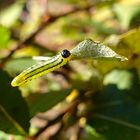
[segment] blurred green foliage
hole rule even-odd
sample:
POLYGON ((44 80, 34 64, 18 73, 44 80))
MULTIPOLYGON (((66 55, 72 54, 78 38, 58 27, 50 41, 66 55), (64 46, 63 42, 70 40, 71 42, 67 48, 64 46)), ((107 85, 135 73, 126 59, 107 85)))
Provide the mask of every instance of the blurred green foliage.
POLYGON ((8 46, 8 42, 10 38, 10 33, 8 29, 3 26, 0 26, 0 39, 1 37, 0 47, 3 47, 1 48, 6 47, 8 46))
POLYGON ((69 0, 40 0, 36 1, 32 0, 0 0, 0 140, 7 140, 11 139, 18 140, 22 140, 28 138, 36 140, 48 139, 49 140, 94 140, 139 140, 140 138, 140 44, 140 4, 139 0, 69 0), (45 76, 30 82, 26 85, 18 88, 11 87, 10 83, 15 76, 28 67, 39 62, 33 61, 32 56, 52 56, 65 48, 70 50, 86 38, 91 38, 103 42, 109 46, 119 54, 126 56, 129 60, 124 62, 93 60, 84 60, 72 61, 67 65, 45 76))

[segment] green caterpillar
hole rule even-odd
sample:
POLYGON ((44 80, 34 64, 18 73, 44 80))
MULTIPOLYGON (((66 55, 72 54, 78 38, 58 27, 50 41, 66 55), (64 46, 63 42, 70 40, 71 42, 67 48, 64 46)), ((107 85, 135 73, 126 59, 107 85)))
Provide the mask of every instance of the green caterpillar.
POLYGON ((24 71, 15 78, 14 79, 11 83, 11 84, 13 87, 18 86, 20 86, 33 79, 39 77, 52 71, 58 68, 59 68, 67 63, 70 59, 71 54, 70 53, 68 50, 63 50, 61 53, 49 59, 45 62, 40 64, 34 65, 31 67, 30 67, 24 71))
POLYGON ((39 64, 33 66, 27 69, 20 74, 15 78, 13 80, 11 83, 11 84, 13 87, 20 86, 33 79, 39 77, 52 71, 66 64, 68 61, 78 59, 84 58, 84 59, 88 58, 95 59, 111 60, 115 60, 124 61, 129 59, 125 58, 127 57, 121 56, 113 51, 113 50, 101 43, 92 41, 91 39, 86 39, 80 43, 74 48, 70 51, 66 50, 66 49, 62 51, 62 52, 55 56, 50 58, 43 62, 39 64))

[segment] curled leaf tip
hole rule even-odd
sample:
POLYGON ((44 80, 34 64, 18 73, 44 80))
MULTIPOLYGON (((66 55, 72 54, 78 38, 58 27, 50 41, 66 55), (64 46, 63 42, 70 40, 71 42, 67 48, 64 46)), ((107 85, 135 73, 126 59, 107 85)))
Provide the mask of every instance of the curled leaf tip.
POLYGON ((123 56, 121 56, 121 61, 128 61, 128 58, 123 56))

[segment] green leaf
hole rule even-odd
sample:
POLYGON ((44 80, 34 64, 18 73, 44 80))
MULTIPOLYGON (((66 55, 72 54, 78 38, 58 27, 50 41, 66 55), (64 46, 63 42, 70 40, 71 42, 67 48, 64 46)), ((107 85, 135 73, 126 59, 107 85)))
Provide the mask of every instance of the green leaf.
POLYGON ((116 60, 123 61, 128 59, 126 58, 122 56, 121 56, 115 52, 110 48, 101 43, 92 41, 91 39, 87 39, 83 41, 78 44, 77 47, 76 47, 71 50, 72 58, 73 59, 88 58, 98 59, 107 60, 116 60))
POLYGON ((0 132, 0 138, 3 140, 8 140, 10 136, 7 134, 1 131, 0 132))
POLYGON ((112 27, 107 27, 109 26, 105 25, 105 23, 101 21, 98 21, 94 19, 95 20, 92 20, 91 24, 92 24, 95 29, 96 27, 97 33, 102 34, 108 35, 111 34, 116 34, 117 32, 117 30, 116 29, 112 27))
MULTIPOLYGON (((57 104, 62 101, 70 94, 71 90, 72 89, 65 89, 67 90, 56 91, 50 92, 36 97, 37 101, 36 99, 32 104, 30 108, 30 111, 32 116, 38 112, 43 112, 48 110, 57 104)), ((35 99, 35 94, 34 97, 35 99)))
POLYGON ((10 37, 10 33, 8 29, 3 26, 0 25, 0 48, 4 48, 7 47, 10 37))
MULTIPOLYGON (((124 139, 129 140, 135 140, 140 139, 140 112, 140 98, 134 98, 135 95, 140 93, 139 83, 137 87, 136 86, 132 84, 131 89, 127 90, 119 90, 116 86, 116 85, 112 83, 112 85, 110 82, 110 84, 104 87, 102 91, 103 92, 98 93, 93 97, 95 109, 94 107, 93 112, 92 118, 88 120, 90 125, 95 128, 97 132, 101 134, 107 138, 107 140, 120 140, 124 139)), ((135 80, 133 78, 130 80, 134 81, 132 83, 135 83, 135 80)))
POLYGON ((97 133, 95 129, 89 125, 86 125, 84 128, 86 133, 87 133, 86 137, 84 138, 83 136, 82 139, 79 140, 106 140, 103 136, 98 133, 97 133))
POLYGON ((140 6, 138 3, 137 5, 131 4, 127 5, 119 4, 115 4, 113 8, 114 11, 120 21, 122 27, 126 29, 129 27, 132 20, 136 15, 140 14, 140 6))
MULTIPOLYGON (((11 139, 11 134, 3 133, 5 132, 0 131, 0 140, 7 140, 11 139)), ((18 135, 12 135, 12 138, 15 140, 25 140, 25 137, 18 135)))
POLYGON ((15 3, 4 10, 0 12, 0 24, 3 25, 7 27, 11 27, 13 25, 20 15, 22 11, 23 5, 21 1, 20 2, 18 1, 19 2, 15 3))
POLYGON ((0 71, 0 129, 5 132, 7 133, 18 134, 25 134, 28 132, 29 126, 29 119, 30 121, 29 113, 27 105, 25 101, 22 97, 19 90, 11 87, 10 83, 12 79, 9 77, 7 73, 1 70, 0 71))
POLYGON ((37 63, 32 59, 28 57, 26 58, 19 58, 11 60, 7 63, 6 64, 5 69, 10 73, 19 73, 31 66, 37 63), (21 65, 20 66, 20 67, 17 66, 21 65))
MULTIPOLYGON (((129 60, 127 63, 123 63, 123 65, 121 65, 121 67, 126 68, 134 67, 135 68, 138 70, 139 76, 140 76, 140 47, 139 48, 140 40, 139 38, 140 34, 140 28, 136 28, 136 29, 131 30, 121 35, 117 36, 111 36, 111 37, 107 39, 108 44, 113 47, 116 48, 117 52, 118 52, 126 56, 128 56, 129 60)), ((105 65, 105 63, 100 64, 102 63, 100 62, 99 66, 102 65, 102 68, 106 68, 106 69, 110 70, 115 67, 114 66, 112 67, 113 64, 109 66, 110 65, 105 65)), ((118 67, 119 66, 120 68, 120 65, 116 66, 118 67)))
POLYGON ((113 70, 113 71, 107 74, 104 79, 104 85, 114 84, 116 85, 118 89, 122 90, 125 89, 123 90, 128 89, 129 91, 130 87, 131 89, 132 83, 133 76, 131 72, 126 70, 113 70))
POLYGON ((130 56, 134 54, 139 54, 140 56, 140 46, 139 48, 140 41, 139 37, 140 35, 140 28, 135 28, 137 29, 130 30, 127 32, 118 36, 116 35, 112 35, 108 38, 106 39, 106 43, 110 45, 111 46, 115 47, 118 50, 116 51, 122 52, 124 52, 122 53, 128 56, 130 56))
POLYGON ((126 50, 126 53, 128 51, 132 51, 131 54, 132 56, 132 52, 135 53, 139 54, 140 56, 140 46, 139 48, 140 40, 139 38, 140 34, 140 28, 136 28, 138 29, 130 30, 130 31, 126 33, 121 35, 120 37, 120 41, 118 45, 118 47, 121 47, 125 45, 125 47, 129 48, 131 50, 126 50))

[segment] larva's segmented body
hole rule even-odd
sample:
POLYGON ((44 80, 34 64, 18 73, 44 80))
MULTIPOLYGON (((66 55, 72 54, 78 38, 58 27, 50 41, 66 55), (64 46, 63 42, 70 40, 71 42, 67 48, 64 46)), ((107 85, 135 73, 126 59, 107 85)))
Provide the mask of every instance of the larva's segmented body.
POLYGON ((65 50, 64 49, 61 53, 49 59, 45 62, 35 65, 32 66, 25 70, 15 78, 14 79, 11 84, 13 87, 18 86, 20 86, 31 80, 41 76, 50 72, 58 68, 59 68, 67 63, 70 57, 70 55, 69 51, 65 50))
POLYGON ((108 47, 101 43, 92 41, 91 39, 86 39, 80 43, 74 48, 69 52, 68 50, 64 50, 59 54, 55 56, 45 60, 43 57, 43 62, 39 64, 33 66, 24 71, 15 78, 14 79, 11 84, 13 87, 18 86, 20 86, 33 79, 39 77, 52 71, 66 64, 69 60, 85 58, 103 59, 116 60, 122 61, 127 60, 127 58, 122 56, 121 56, 108 47))

